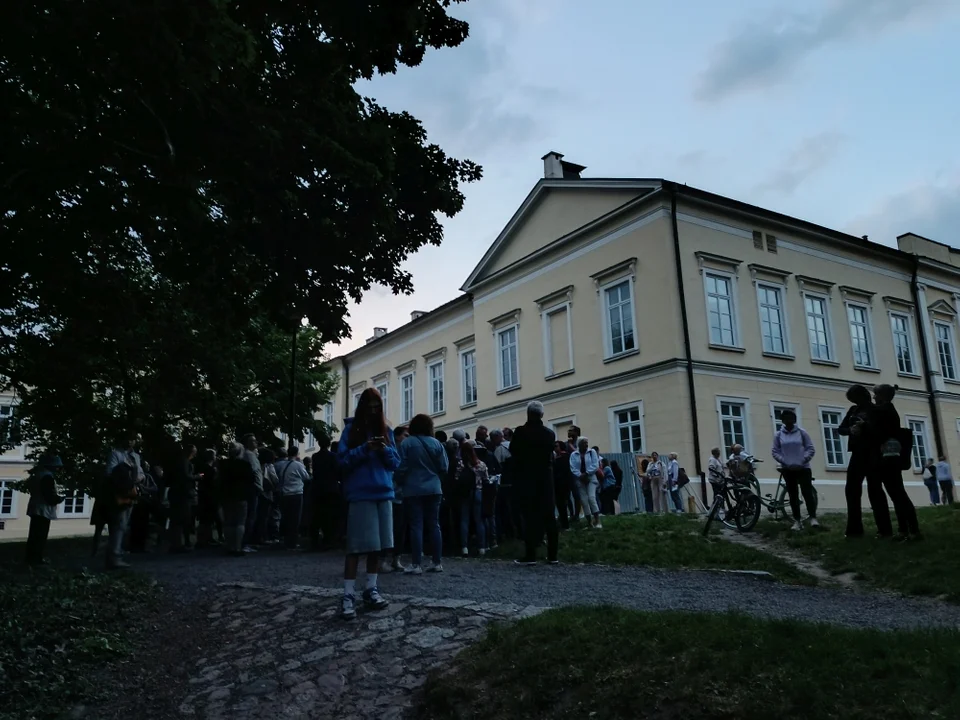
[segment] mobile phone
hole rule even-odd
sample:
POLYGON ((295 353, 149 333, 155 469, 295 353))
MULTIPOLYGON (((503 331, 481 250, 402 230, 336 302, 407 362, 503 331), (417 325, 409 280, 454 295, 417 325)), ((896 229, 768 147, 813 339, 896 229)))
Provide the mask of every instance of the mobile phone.
POLYGON ((377 436, 372 438, 373 441, 381 443, 386 444, 386 438, 381 436, 377 436))

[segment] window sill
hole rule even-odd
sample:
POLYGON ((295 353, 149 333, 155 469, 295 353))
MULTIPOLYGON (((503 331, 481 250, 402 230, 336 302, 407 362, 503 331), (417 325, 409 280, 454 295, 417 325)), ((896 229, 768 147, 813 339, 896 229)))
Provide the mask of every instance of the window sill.
POLYGON ((629 357, 638 355, 640 351, 638 347, 615 355, 608 356, 603 359, 603 363, 606 364, 610 363, 629 357))
POLYGON ((877 373, 878 375, 881 371, 880 368, 869 366, 858 365, 854 364, 854 369, 866 372, 877 373))
POLYGON ((447 412, 444 410, 434 413, 432 413, 428 416, 431 418, 435 418, 440 417, 446 414, 446 413, 447 412))
POLYGON ((505 388, 498 390, 496 394, 499 396, 504 394, 518 390, 522 387, 518 383, 517 385, 505 388))
POLYGON ((922 377, 921 375, 913 373, 899 372, 898 370, 898 376, 901 377, 916 379, 921 379, 922 377))
POLYGON ((836 361, 832 360, 815 358, 811 358, 811 363, 814 364, 832 367, 836 368, 840 367, 840 363, 836 361))
POLYGON ((570 375, 574 373, 574 369, 573 368, 545 376, 545 380, 549 381, 560 378, 570 375))
POLYGON ((944 382, 948 384, 956 385, 960 385, 960 379, 952 379, 944 378, 944 382))
POLYGON ((475 407, 478 405, 477 401, 474 401, 460 406, 460 410, 464 410, 475 407))
POLYGON ((765 357, 768 357, 778 359, 789 360, 793 361, 797 358, 792 354, 771 352, 765 351, 761 354, 765 357))
POLYGON ((829 472, 845 472, 847 469, 847 465, 826 465, 825 470, 829 472))
POLYGON ((745 353, 746 349, 742 347, 721 345, 712 343, 708 343, 708 346, 710 349, 728 352, 741 353, 745 353))

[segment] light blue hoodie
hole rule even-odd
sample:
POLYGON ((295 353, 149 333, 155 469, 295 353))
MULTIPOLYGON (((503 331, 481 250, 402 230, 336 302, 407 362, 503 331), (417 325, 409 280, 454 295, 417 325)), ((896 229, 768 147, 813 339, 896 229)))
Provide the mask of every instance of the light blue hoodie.
POLYGON ((381 452, 374 452, 369 449, 366 442, 352 449, 347 448, 354 418, 347 418, 339 441, 337 454, 341 465, 343 476, 342 489, 347 502, 375 501, 392 500, 394 496, 393 481, 393 473, 399 466, 400 460, 395 444, 392 429, 387 429, 388 444, 381 452))

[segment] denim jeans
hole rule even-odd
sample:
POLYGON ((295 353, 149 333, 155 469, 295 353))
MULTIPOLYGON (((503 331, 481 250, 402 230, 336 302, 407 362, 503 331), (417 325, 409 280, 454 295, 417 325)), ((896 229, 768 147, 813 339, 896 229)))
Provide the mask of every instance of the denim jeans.
POLYGON ((672 501, 677 512, 682 513, 684 512, 683 504, 681 494, 679 488, 671 489, 669 493, 672 501))
POLYGON ((924 484, 928 490, 929 495, 932 505, 940 505, 940 495, 938 483, 934 478, 930 480, 924 480, 924 484))
POLYGON ((243 545, 250 545, 256 541, 256 530, 258 514, 258 509, 260 502, 260 494, 258 490, 254 488, 248 495, 247 502, 247 515, 245 521, 245 528, 243 536, 243 545))
POLYGON ((482 519, 482 490, 478 489, 462 500, 461 505, 460 520, 461 548, 468 548, 470 520, 472 514, 476 531, 479 549, 487 549, 484 523, 482 519))
POLYGON ((441 495, 406 496, 402 505, 406 507, 407 519, 409 525, 412 561, 413 566, 420 566, 422 562, 424 530, 430 531, 434 565, 439 565, 441 561, 442 549, 442 538, 439 521, 439 516, 441 501, 441 495))

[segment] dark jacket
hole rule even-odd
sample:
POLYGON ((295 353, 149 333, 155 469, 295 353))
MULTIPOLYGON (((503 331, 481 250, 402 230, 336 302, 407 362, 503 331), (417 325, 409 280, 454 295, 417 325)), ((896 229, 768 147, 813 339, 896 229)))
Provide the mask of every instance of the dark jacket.
POLYGON ((246 500, 254 487, 256 482, 256 478, 251 466, 243 457, 238 458, 229 458, 220 462, 219 473, 219 483, 222 502, 241 502, 246 500))
POLYGON ((198 495, 197 484, 201 477, 195 472, 193 463, 188 459, 184 457, 176 464, 170 486, 170 502, 196 504, 198 495))
POLYGON ((330 495, 339 495, 341 490, 340 465, 336 454, 329 450, 321 450, 312 456, 313 481, 312 485, 314 501, 320 501, 330 495))
POLYGON ((851 432, 852 427, 860 420, 866 421, 869 416, 869 410, 861 410, 858 405, 853 405, 848 411, 837 431, 842 436, 848 436, 848 450, 852 453, 861 453, 866 451, 869 443, 867 436, 869 433, 869 428, 865 424, 857 435, 851 432))
POLYGON ((875 462, 879 462, 882 458, 881 450, 882 446, 887 440, 898 437, 901 426, 899 414, 892 403, 881 403, 874 406, 871 410, 868 417, 868 424, 869 432, 867 438, 870 456, 875 462))
POLYGON ((510 446, 515 493, 518 498, 526 502, 543 501, 553 503, 554 492, 553 483, 553 453, 555 442, 555 433, 543 425, 542 419, 529 419, 526 424, 516 429, 510 446))

